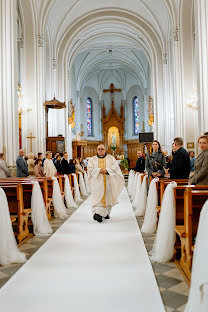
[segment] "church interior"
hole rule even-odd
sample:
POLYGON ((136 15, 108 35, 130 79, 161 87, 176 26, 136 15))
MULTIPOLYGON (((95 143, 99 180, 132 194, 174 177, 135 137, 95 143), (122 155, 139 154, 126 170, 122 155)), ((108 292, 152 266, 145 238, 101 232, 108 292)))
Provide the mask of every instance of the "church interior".
MULTIPOLYGON (((175 180, 158 179, 153 186, 155 191, 151 198, 155 230, 142 231, 146 216, 144 211, 137 214, 137 206, 144 200, 146 209, 151 206, 149 197, 151 179, 135 172, 138 150, 144 155, 152 152, 152 142, 157 139, 165 156, 172 156, 172 146, 176 137, 183 138, 183 148, 188 152, 194 152, 197 158, 200 153, 198 138, 202 135, 208 135, 208 0, 60 0, 0 0, 0 155, 12 174, 7 180, 0 177, 0 209, 7 197, 9 211, 9 221, 14 231, 15 239, 19 252, 25 253, 27 260, 5 262, 1 254, 5 248, 5 233, 0 221, 0 281, 0 308, 2 312, 29 311, 116 312, 197 312, 208 312, 208 291, 205 287, 204 306, 196 305, 191 301, 193 290, 199 281, 192 285, 191 278, 194 271, 192 263, 195 249, 203 252, 194 246, 199 222, 199 209, 208 204, 208 185, 195 186, 195 190, 187 189, 188 179, 178 180, 175 191, 167 186, 175 180), (47 176, 37 180, 29 176, 27 181, 17 174, 16 160, 20 150, 26 155, 50 152, 54 155, 58 152, 62 157, 66 152, 68 160, 77 159, 88 160, 97 154, 97 147, 102 144, 109 155, 113 156, 121 166, 126 188, 122 191, 118 201, 119 208, 112 209, 112 218, 99 224, 90 219, 90 193, 86 173, 70 173, 67 178, 61 174, 55 181, 47 176), (167 261, 152 261, 150 253, 159 235, 157 230, 163 217, 161 210, 165 201, 166 187, 173 199, 167 206, 167 211, 175 208, 173 231, 176 239, 171 256, 167 261), (36 203, 46 211, 45 216, 49 220, 51 232, 44 236, 35 235, 35 226, 32 222, 32 206, 35 202, 33 191, 39 181, 40 193, 36 203), (68 208, 64 218, 55 216, 56 212, 55 206, 58 199, 68 208), (192 209, 185 221, 185 212, 191 204, 192 209), (154 207, 154 198, 157 194, 157 201, 154 207), (181 210, 177 213, 177 202, 181 210), (54 189, 58 194, 55 200, 54 189)), ((203 282, 208 284, 208 270, 197 258, 196 262, 202 268, 199 274, 201 279, 203 267, 207 275, 203 282)), ((171 225, 170 213, 166 218, 171 225)), ((5 217, 3 207, 0 216, 5 217)), ((203 247, 208 250, 206 240, 203 247)), ((208 208, 206 215, 208 229, 208 208)))

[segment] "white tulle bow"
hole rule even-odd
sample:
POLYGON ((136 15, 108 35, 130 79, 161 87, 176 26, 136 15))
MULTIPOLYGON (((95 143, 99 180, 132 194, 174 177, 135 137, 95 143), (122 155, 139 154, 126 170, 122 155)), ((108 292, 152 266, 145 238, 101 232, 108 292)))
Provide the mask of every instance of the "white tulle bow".
POLYGON ((175 222, 176 218, 175 213, 176 208, 175 205, 175 199, 174 190, 177 186, 177 182, 171 182, 166 186, 165 191, 163 197, 158 225, 157 231, 154 242, 153 248, 151 252, 151 257, 152 261, 158 262, 162 263, 170 261, 173 257, 174 252, 175 236, 175 222))
POLYGON ((6 195, 3 189, 0 186, 0 241, 0 264, 3 265, 8 265, 12 263, 23 263, 27 261, 26 256, 25 254, 19 251, 15 238, 11 222, 8 204, 6 195))
POLYGON ((67 175, 64 175, 65 181, 64 187, 65 197, 66 204, 67 208, 76 208, 78 207, 74 200, 74 198, 73 198, 70 184, 69 179, 67 175))
POLYGON ((156 184, 159 180, 158 178, 154 178, 151 182, 150 184, 147 201, 145 216, 141 231, 145 233, 153 234, 156 230, 157 217, 157 213, 156 208, 158 204, 158 196, 157 191, 156 184))
POLYGON ((54 217, 56 218, 60 218, 62 219, 67 218, 67 213, 66 208, 62 199, 61 193, 60 189, 59 184, 56 177, 51 178, 54 180, 53 189, 53 197, 54 213, 54 217))
POLYGON ((33 225, 33 231, 35 235, 40 236, 47 236, 51 234, 52 233, 52 229, 48 220, 46 213, 45 203, 44 202, 42 192, 39 183, 36 181, 33 182, 33 186, 31 202, 32 214, 31 216, 33 225))

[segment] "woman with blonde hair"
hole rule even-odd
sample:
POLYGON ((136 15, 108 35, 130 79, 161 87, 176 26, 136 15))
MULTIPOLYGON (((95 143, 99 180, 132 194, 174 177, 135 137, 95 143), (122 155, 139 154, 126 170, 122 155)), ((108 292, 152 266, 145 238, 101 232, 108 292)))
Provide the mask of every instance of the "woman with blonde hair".
POLYGON ((201 152, 198 156, 195 161, 194 169, 194 173, 192 177, 190 178, 189 183, 189 184, 198 185, 208 185, 208 135, 201 135, 198 140, 199 147, 201 151, 201 152))
POLYGON ((28 156, 27 164, 28 166, 28 171, 30 176, 32 175, 33 177, 34 173, 35 162, 34 157, 34 153, 29 153, 28 156))

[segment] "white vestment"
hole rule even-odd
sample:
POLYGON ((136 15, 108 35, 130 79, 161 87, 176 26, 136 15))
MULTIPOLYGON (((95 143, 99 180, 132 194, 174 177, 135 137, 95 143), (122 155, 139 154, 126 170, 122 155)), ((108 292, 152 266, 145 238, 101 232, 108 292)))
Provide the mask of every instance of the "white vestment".
POLYGON ((45 159, 44 164, 44 175, 47 177, 54 177, 56 175, 57 171, 55 166, 54 165, 52 160, 50 159, 45 159))
POLYGON ((106 155, 105 157, 101 158, 97 156, 92 157, 88 162, 88 170, 87 168, 89 184, 91 189, 91 193, 92 209, 93 214, 96 213, 104 217, 110 214, 111 208, 117 203, 118 197, 124 185, 124 179, 122 173, 118 164, 114 157, 110 155, 106 155), (100 173, 101 168, 107 169, 107 174, 100 173))

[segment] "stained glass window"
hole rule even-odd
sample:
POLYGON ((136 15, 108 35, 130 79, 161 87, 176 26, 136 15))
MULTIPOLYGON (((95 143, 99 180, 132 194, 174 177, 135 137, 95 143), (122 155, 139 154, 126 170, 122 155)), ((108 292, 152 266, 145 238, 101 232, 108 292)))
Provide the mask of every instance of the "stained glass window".
POLYGON ((92 136, 92 102, 91 98, 87 98, 87 134, 88 136, 92 136))
POLYGON ((136 98, 135 96, 133 102, 134 116, 134 134, 139 134, 139 103, 137 95, 136 98))

